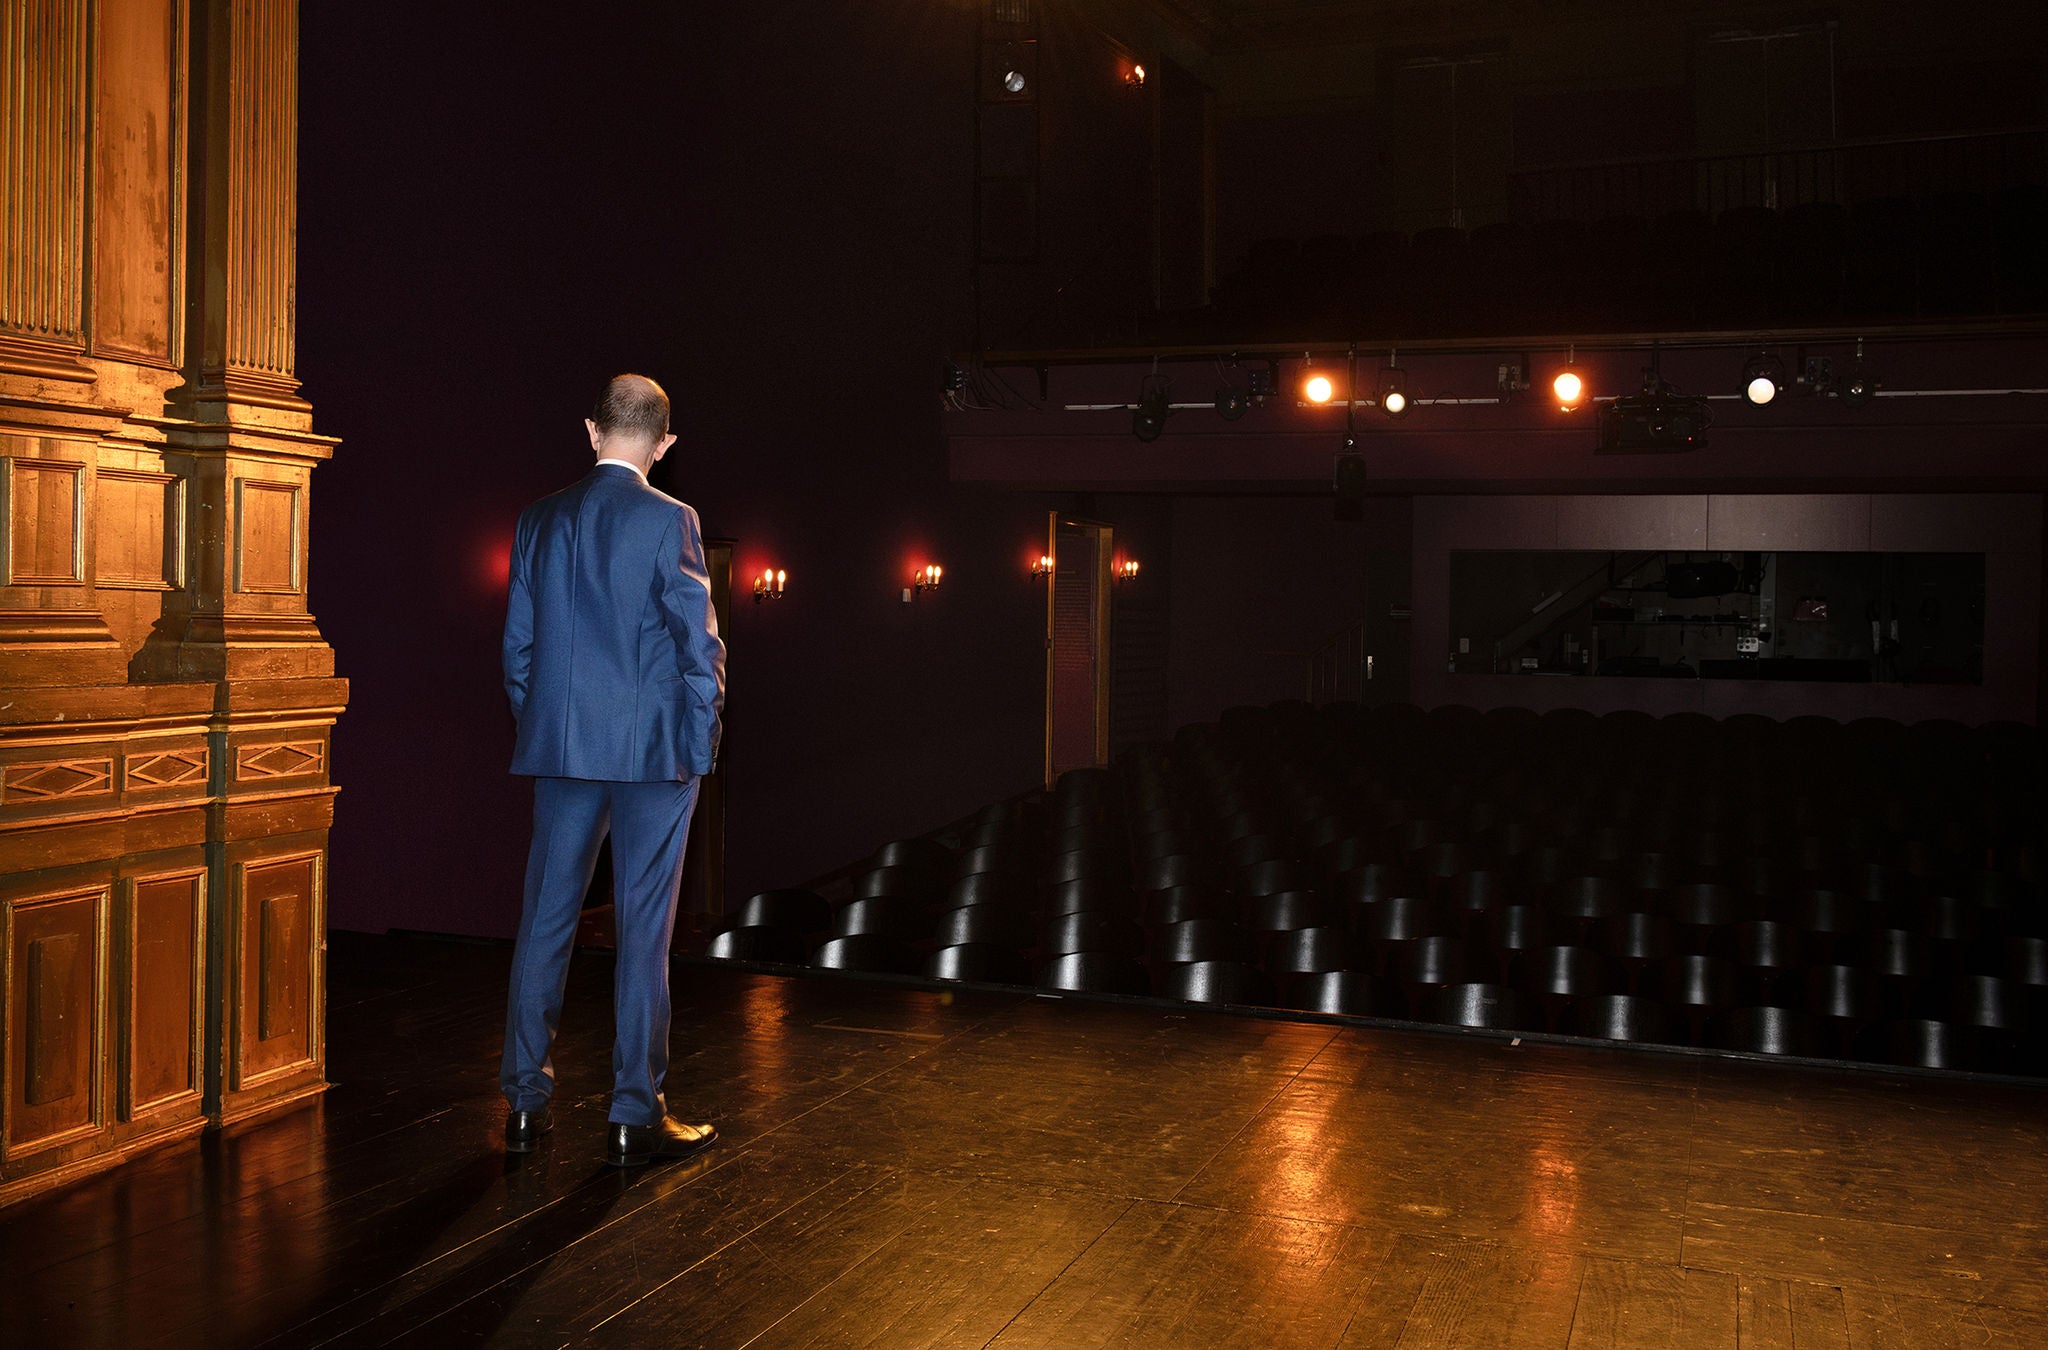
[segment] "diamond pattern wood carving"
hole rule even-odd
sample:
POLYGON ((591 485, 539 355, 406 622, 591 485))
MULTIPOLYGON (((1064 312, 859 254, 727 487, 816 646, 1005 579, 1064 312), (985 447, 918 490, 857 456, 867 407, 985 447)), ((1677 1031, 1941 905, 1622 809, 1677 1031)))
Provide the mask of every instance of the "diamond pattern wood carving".
POLYGON ((317 740, 245 745, 237 748, 236 777, 238 781, 260 780, 319 773, 324 770, 325 742, 317 740))
POLYGON ((204 782, 207 776, 208 752, 203 746, 130 758, 126 767, 126 780, 129 788, 154 788, 204 782))
POLYGON ((54 800, 112 792, 112 766, 111 758, 94 758, 7 765, 0 779, 0 802, 54 800))

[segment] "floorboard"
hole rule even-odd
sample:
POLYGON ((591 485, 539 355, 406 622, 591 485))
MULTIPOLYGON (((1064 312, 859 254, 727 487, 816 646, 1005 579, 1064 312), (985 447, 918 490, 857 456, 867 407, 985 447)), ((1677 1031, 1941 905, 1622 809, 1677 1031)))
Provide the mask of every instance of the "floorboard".
POLYGON ((679 965, 670 1093, 677 1114, 720 1124, 721 1145, 688 1163, 619 1172, 601 1163, 610 1034, 608 959, 578 954, 558 1053, 557 1130, 533 1155, 503 1155, 496 1081, 507 952, 489 944, 336 934, 330 948, 330 1093, 308 1108, 138 1159, 133 1165, 0 1212, 0 1339, 10 1346, 709 1346, 1378 1348, 1670 1346, 1869 1350, 2048 1345, 2048 1093, 2012 1085, 1219 1014, 1199 1009, 963 990, 951 995, 867 980, 759 975, 698 963, 679 965))

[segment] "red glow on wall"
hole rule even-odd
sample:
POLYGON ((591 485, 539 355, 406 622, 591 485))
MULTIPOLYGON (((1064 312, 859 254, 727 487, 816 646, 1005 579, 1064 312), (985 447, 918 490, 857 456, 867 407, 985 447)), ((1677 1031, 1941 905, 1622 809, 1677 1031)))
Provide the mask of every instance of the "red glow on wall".
POLYGON ((513 538, 509 532, 479 541, 471 550, 469 571, 474 584, 481 590, 494 596, 504 596, 508 590, 513 538))

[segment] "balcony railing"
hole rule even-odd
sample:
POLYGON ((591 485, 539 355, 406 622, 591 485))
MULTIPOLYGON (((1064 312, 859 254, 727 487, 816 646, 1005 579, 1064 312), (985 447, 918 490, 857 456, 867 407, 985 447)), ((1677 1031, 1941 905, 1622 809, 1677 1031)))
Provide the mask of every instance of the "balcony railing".
POLYGON ((1887 198, 1921 198, 1959 192, 1992 197, 2014 186, 2048 184, 2048 128, 2032 127, 1967 134, 1848 142, 1826 146, 1731 155, 1658 158, 1535 167, 1511 173, 1509 198, 1511 218, 1522 223, 1614 217, 1652 218, 1674 212, 1700 211, 1712 216, 1733 208, 1757 207, 1776 210, 1807 203, 1851 204, 1887 198))

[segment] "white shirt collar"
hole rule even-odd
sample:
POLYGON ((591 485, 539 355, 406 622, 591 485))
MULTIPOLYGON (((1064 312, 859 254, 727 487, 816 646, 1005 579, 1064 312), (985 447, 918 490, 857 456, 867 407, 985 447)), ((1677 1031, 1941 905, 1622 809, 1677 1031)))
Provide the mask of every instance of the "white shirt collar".
POLYGON ((597 460, 597 465, 618 465, 630 469, 644 484, 648 482, 647 474, 637 464, 623 459, 612 457, 604 457, 597 460))

